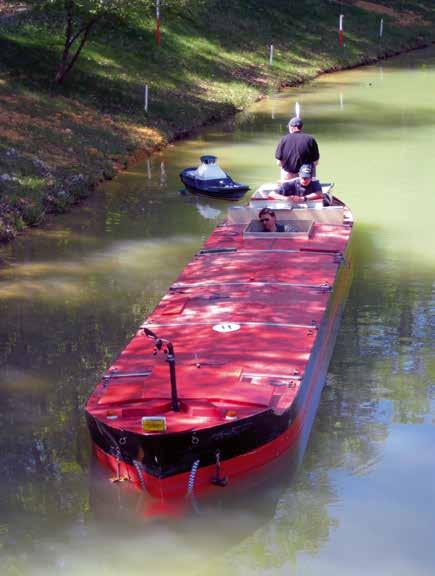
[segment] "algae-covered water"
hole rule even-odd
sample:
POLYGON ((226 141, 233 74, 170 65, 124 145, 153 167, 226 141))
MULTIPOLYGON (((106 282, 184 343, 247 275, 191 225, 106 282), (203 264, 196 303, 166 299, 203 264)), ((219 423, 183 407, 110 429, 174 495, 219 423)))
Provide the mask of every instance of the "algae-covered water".
POLYGON ((218 574, 383 575, 424 576, 434 574, 435 484, 435 271, 435 165, 435 50, 424 50, 361 69, 326 75, 309 85, 269 97, 239 117, 174 146, 122 174, 74 212, 24 236, 0 252, 0 571, 1 575, 67 575, 218 574), (216 153, 224 170, 252 187, 279 177, 274 160, 274 149, 298 101, 306 130, 317 138, 321 155, 318 173, 322 181, 334 181, 336 194, 346 201, 355 215, 355 277, 317 417, 302 465, 293 474, 272 471, 267 483, 241 494, 226 487, 222 502, 193 507, 187 517, 153 521, 143 515, 148 499, 125 485, 112 485, 91 462, 83 405, 100 373, 122 349, 145 315, 152 309, 225 212, 226 203, 180 193, 179 170, 196 164, 201 153, 216 153))

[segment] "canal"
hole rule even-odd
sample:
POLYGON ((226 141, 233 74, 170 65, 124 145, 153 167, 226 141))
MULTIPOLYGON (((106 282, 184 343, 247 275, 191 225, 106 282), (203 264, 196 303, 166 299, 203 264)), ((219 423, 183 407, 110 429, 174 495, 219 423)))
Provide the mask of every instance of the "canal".
POLYGON ((21 237, 0 252, 0 573, 6 576, 188 574, 256 574, 424 576, 435 573, 435 488, 435 227, 433 221, 435 214, 435 50, 428 48, 357 70, 325 75, 310 84, 270 96, 236 118, 171 147, 123 173, 71 213, 21 237), (197 164, 200 154, 217 154, 221 165, 237 180, 254 187, 279 177, 274 160, 275 146, 299 102, 306 130, 317 138, 321 155, 318 173, 321 180, 335 182, 335 193, 351 207, 357 223, 355 230, 356 273, 317 416, 302 464, 292 473, 273 473, 266 483, 234 496, 229 486, 219 502, 198 503, 186 517, 155 521, 146 516, 147 498, 124 484, 112 484, 93 463, 82 406, 97 380, 225 213, 226 203, 180 193, 179 170, 197 164))

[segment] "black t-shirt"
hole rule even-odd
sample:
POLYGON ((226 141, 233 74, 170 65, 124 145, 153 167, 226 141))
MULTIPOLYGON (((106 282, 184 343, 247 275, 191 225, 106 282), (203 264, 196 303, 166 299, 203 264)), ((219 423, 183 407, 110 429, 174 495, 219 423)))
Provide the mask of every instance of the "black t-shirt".
POLYGON ((311 180, 308 186, 303 186, 298 178, 281 183, 278 193, 287 196, 301 196, 308 195, 314 193, 318 194, 322 192, 322 186, 318 180, 311 180))
MULTIPOLYGON (((285 226, 282 224, 277 223, 276 226, 276 232, 285 232, 285 226)), ((271 231, 262 229, 264 230, 262 231, 266 233, 271 232, 271 231)))
POLYGON ((311 136, 302 132, 296 132, 288 134, 282 138, 277 147, 275 157, 282 162, 282 166, 287 172, 298 173, 300 168, 304 164, 312 164, 319 160, 319 152, 316 140, 311 136))

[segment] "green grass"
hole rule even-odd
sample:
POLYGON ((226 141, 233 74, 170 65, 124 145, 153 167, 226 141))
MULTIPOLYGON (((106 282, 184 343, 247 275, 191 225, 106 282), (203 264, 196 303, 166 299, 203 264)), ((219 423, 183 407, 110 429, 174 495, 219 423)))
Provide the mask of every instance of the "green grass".
MULTIPOLYGON (((350 2, 343 3, 333 0, 267 0, 191 0, 187 9, 167 11, 162 7, 161 47, 155 45, 153 15, 131 15, 125 22, 113 18, 102 23, 93 31, 76 67, 63 86, 56 86, 53 81, 63 44, 63 24, 58 13, 26 13, 0 26, 0 174, 9 173, 7 151, 14 148, 21 160, 15 171, 23 194, 33 198, 32 186, 22 176, 34 177, 40 188, 41 218, 47 210, 64 210, 84 194, 66 201, 64 197, 50 205, 46 197, 56 198, 74 174, 83 174, 85 181, 91 184, 113 175, 113 161, 120 167, 135 148, 151 149, 203 125, 226 117, 246 107, 262 95, 278 88, 307 80, 324 71, 351 67, 434 41, 435 6, 432 0, 384 0, 373 4, 396 10, 392 14, 369 11, 350 2), (337 33, 338 16, 344 13, 345 47, 340 49, 337 33), (34 160, 42 160, 49 170, 42 175, 32 168, 34 160), (149 112, 144 114, 144 84, 149 84, 149 112), (401 25, 411 12, 420 19, 410 26, 401 25), (269 45, 274 44, 274 64, 269 67, 269 45), (384 38, 378 38, 381 16, 384 20, 384 38), (12 115, 14 130, 10 130, 12 115)), ((10 188, 19 184, 0 181, 0 206, 9 196, 10 188)), ((8 210, 0 208, 0 221, 8 210)))

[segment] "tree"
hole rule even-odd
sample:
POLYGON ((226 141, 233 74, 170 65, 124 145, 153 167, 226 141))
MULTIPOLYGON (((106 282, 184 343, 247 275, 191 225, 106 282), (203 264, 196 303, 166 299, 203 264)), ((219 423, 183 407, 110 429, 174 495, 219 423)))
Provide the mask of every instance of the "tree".
MULTIPOLYGON (((53 7, 60 10, 65 23, 64 30, 64 43, 61 57, 57 69, 55 80, 56 84, 62 84, 75 65, 89 37, 91 31, 100 20, 108 16, 115 16, 122 19, 137 10, 146 17, 151 15, 156 3, 154 0, 45 0, 41 7, 41 2, 33 2, 41 8, 53 7)), ((188 0, 161 0, 160 3, 167 7, 181 7, 187 4, 188 0)))

